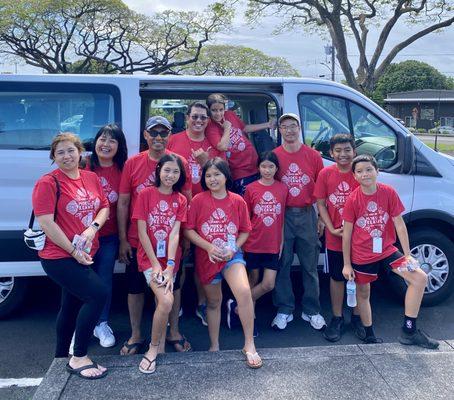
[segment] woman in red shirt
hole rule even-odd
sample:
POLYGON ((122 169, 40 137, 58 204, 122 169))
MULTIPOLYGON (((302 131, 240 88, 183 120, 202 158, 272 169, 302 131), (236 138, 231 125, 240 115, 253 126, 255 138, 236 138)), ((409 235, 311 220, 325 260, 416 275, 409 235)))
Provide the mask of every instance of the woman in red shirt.
POLYGON ((276 120, 270 120, 269 122, 258 124, 246 124, 232 111, 224 109, 229 99, 224 95, 219 93, 215 93, 208 96, 206 102, 210 110, 210 120, 204 133, 213 146, 222 152, 226 152, 229 165, 234 182, 233 191, 243 196, 247 185, 259 178, 257 167, 257 162, 258 158, 257 153, 253 145, 249 139, 247 134, 266 129, 275 129, 276 125, 276 120))
POLYGON ((256 350, 253 337, 254 316, 252 298, 241 247, 245 242, 249 234, 251 227, 246 204, 240 196, 227 190, 232 186, 232 180, 227 162, 218 157, 207 161, 203 168, 201 181, 204 192, 197 194, 192 200, 188 213, 188 221, 185 227, 185 236, 196 245, 195 254, 196 272, 204 288, 207 299, 207 318, 210 343, 209 351, 219 351, 219 331, 221 315, 222 291, 221 279, 225 279, 232 291, 238 304, 238 310, 244 333, 245 341, 243 349, 247 365, 252 368, 258 368, 262 366, 262 361, 256 350))
POLYGON ((133 219, 137 221, 139 238, 139 242, 137 258, 139 271, 142 271, 148 284, 154 293, 156 300, 156 307, 152 323, 151 340, 150 345, 139 366, 140 372, 147 374, 155 373, 156 367, 156 358, 158 353, 164 353, 167 323, 174 299, 173 294, 173 285, 180 262, 182 252, 179 242, 179 235, 181 223, 186 221, 187 201, 181 190, 186 180, 185 170, 181 159, 173 154, 166 154, 159 161, 156 167, 155 179, 155 185, 144 189, 139 194, 133 213, 133 219))
POLYGON ((57 164, 58 168, 40 178, 35 185, 32 197, 33 208, 38 221, 46 236, 45 246, 39 253, 42 266, 47 275, 62 288, 62 298, 60 310, 57 319, 57 340, 55 357, 67 357, 73 332, 75 331, 75 342, 73 355, 66 366, 68 372, 86 379, 96 379, 104 377, 108 372, 105 368, 92 361, 87 355, 87 347, 94 328, 98 320, 107 297, 108 290, 105 284, 90 266, 93 264, 93 257, 98 247, 98 230, 103 226, 109 215, 109 206, 96 173, 79 169, 79 163, 84 149, 79 137, 69 133, 63 133, 55 137, 51 145, 50 158, 57 164))
POLYGON ((98 338, 102 347, 111 347, 115 345, 115 338, 112 331, 108 323, 112 294, 112 288, 113 272, 118 253, 119 241, 118 237, 117 216, 117 204, 119 193, 119 188, 121 176, 121 172, 127 159, 127 146, 125 136, 120 127, 115 124, 110 124, 101 128, 97 133, 94 139, 94 150, 88 159, 87 168, 97 174, 106 197, 109 202, 109 217, 103 227, 99 232, 99 248, 94 259, 93 269, 95 270, 109 289, 108 297, 105 303, 100 317, 94 331, 94 336, 98 338))

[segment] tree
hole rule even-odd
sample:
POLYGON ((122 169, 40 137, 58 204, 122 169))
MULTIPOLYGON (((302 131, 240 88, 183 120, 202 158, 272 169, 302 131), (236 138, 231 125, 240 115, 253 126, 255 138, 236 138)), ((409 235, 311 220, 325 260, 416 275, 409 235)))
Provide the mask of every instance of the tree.
POLYGON ((413 60, 408 60, 400 63, 391 64, 385 71, 378 81, 372 97, 377 103, 382 104, 388 93, 426 89, 452 89, 452 81, 433 67, 426 63, 413 60))
POLYGON ((202 50, 196 63, 175 70, 174 72, 178 74, 207 75, 228 76, 300 76, 298 72, 283 58, 269 56, 258 50, 243 46, 223 45, 207 45, 202 50))
POLYGON ((150 17, 132 11, 120 0, 17 0, 13 2, 9 0, 0 0, 1 21, 0 26, 0 52, 21 58, 28 64, 42 68, 50 73, 82 73, 101 66, 104 73, 131 73, 140 71, 152 74, 162 74, 172 68, 189 64, 196 61, 202 48, 216 33, 230 25, 234 12, 220 3, 211 4, 204 12, 163 11, 150 17))
POLYGON ((297 26, 302 26, 309 30, 323 31, 328 32, 336 49, 338 61, 349 86, 366 93, 372 92, 378 80, 400 51, 424 36, 452 25, 454 21, 453 2, 449 0, 317 0, 248 0, 247 16, 252 21, 265 15, 276 14, 283 16, 282 29, 293 29, 297 26), (410 24, 415 28, 414 32, 402 40, 388 51, 385 51, 385 46, 398 22, 410 24), (346 35, 352 35, 359 55, 359 64, 355 73, 348 56, 346 35), (367 41, 371 27, 381 29, 378 40, 373 49, 367 41), (372 48, 372 56, 367 55, 372 48))

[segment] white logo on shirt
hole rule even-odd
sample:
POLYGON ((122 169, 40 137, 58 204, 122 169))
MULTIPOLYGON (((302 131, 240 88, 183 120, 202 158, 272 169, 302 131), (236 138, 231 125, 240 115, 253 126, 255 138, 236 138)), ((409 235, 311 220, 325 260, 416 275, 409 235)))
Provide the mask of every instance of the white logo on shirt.
POLYGON ((245 150, 246 146, 245 140, 241 130, 237 128, 232 127, 230 131, 230 133, 229 150, 233 152, 241 152, 245 150))
POLYGON ((104 193, 107 198, 108 199, 110 204, 117 202, 118 198, 118 193, 114 190, 113 189, 111 185, 105 177, 101 176, 100 178, 100 182, 104 193))
POLYGON ((178 204, 174 202, 172 209, 169 205, 165 200, 161 200, 148 214, 147 222, 148 228, 153 234, 157 241, 165 240, 170 232, 176 220, 174 208, 177 208, 178 204))
POLYGON ((206 239, 211 242, 218 247, 221 248, 228 246, 227 238, 227 234, 236 235, 238 231, 236 224, 231 221, 227 223, 227 217, 223 209, 217 208, 211 215, 208 220, 201 225, 201 230, 206 239))
POLYGON ((96 212, 100 206, 100 199, 91 192, 87 191, 83 188, 79 188, 76 192, 75 199, 71 200, 66 206, 66 211, 72 215, 80 219, 83 225, 86 227, 90 226, 96 214, 96 212))
POLYGON ((369 201, 366 207, 366 212, 361 217, 357 219, 356 224, 358 227, 369 233, 370 237, 382 237, 385 229, 386 224, 389 219, 389 214, 380 207, 377 203, 373 201, 369 201))
POLYGON ((288 168, 285 174, 282 176, 281 181, 288 186, 290 195, 294 197, 298 196, 306 185, 310 183, 310 177, 302 171, 296 163, 291 163, 288 168))
POLYGON ((139 193, 144 189, 153 185, 155 181, 155 172, 152 172, 146 180, 141 184, 136 187, 136 192, 139 193))
POLYGON ((341 216, 343 213, 344 206, 347 199, 351 192, 351 190, 350 186, 347 182, 343 181, 341 182, 340 182, 336 189, 333 193, 329 195, 328 199, 334 208, 338 211, 341 216))
POLYGON ((258 218, 262 219, 264 225, 268 227, 272 225, 276 219, 281 213, 282 206, 276 199, 272 193, 266 190, 254 208, 254 214, 256 214, 258 218))

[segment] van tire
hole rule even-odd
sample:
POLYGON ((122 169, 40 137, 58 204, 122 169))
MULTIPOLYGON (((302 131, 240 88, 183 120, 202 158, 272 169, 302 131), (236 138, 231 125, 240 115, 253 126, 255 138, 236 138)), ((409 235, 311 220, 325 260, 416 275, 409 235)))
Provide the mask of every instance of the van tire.
POLYGON ((8 289, 4 289, 2 293, 1 292, 2 297, 0 297, 0 319, 4 319, 10 315, 20 307, 26 298, 26 294, 29 282, 29 279, 24 277, 8 277, 4 278, 0 278, 0 289, 2 282, 11 284, 8 289))
MULTIPOLYGON (((445 235, 441 232, 433 229, 422 229, 420 228, 413 231, 409 231, 410 247, 413 255, 415 255, 415 249, 424 244, 433 246, 442 251, 448 260, 447 269, 447 276, 445 279, 444 283, 440 288, 433 292, 424 294, 422 302, 422 306, 433 306, 442 302, 450 296, 454 290, 454 243, 445 235)), ((404 298, 407 286, 404 280, 394 273, 390 273, 390 282, 393 289, 401 298, 404 298)), ((422 267, 427 273, 427 270, 423 264, 422 267)), ((430 281, 430 267, 428 275, 430 281)))

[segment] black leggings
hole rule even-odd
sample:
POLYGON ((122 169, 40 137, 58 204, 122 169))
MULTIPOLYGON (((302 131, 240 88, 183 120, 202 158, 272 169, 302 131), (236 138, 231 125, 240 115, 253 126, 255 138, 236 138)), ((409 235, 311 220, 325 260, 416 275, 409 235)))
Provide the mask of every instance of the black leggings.
POLYGON ((108 289, 91 267, 84 266, 80 264, 73 258, 64 258, 62 259, 41 259, 42 266, 47 275, 62 288, 61 306, 58 314, 56 323, 57 339, 55 355, 56 358, 67 357, 73 332, 75 331, 74 356, 79 357, 86 356, 88 344, 103 308, 108 295, 108 289))

